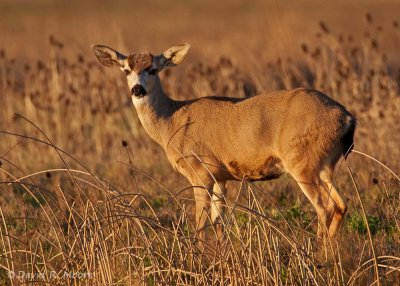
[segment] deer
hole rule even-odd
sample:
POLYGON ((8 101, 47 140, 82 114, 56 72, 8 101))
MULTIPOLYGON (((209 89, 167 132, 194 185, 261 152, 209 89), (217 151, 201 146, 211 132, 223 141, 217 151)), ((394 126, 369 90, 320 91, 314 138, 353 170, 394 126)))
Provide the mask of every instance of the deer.
POLYGON ((125 72, 133 103, 141 123, 148 135, 163 148, 171 165, 190 182, 194 192, 196 229, 199 240, 204 241, 206 237, 205 230, 211 224, 216 228, 219 238, 223 232, 222 222, 226 205, 226 182, 230 180, 254 182, 275 179, 285 173, 291 175, 316 210, 318 220, 317 237, 323 238, 335 236, 347 209, 346 204, 333 184, 335 168, 340 158, 346 159, 353 147, 353 139, 356 127, 356 119, 343 106, 320 91, 302 88, 277 91, 244 98, 213 96, 178 101, 171 98, 164 92, 159 74, 164 69, 179 65, 185 58, 190 48, 190 44, 181 44, 170 48, 157 56, 150 53, 132 53, 127 56, 109 47, 102 45, 92 45, 92 50, 98 61, 106 67, 118 68, 125 72))

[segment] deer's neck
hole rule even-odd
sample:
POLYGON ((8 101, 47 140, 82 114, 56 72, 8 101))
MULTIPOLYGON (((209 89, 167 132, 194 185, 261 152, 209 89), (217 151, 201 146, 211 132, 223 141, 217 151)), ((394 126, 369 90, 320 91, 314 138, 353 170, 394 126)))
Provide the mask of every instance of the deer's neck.
POLYGON ((162 87, 159 79, 157 79, 152 88, 148 91, 146 96, 140 99, 132 99, 142 125, 151 138, 163 146, 165 145, 171 131, 172 125, 173 114, 182 106, 183 102, 175 101, 167 96, 162 87))

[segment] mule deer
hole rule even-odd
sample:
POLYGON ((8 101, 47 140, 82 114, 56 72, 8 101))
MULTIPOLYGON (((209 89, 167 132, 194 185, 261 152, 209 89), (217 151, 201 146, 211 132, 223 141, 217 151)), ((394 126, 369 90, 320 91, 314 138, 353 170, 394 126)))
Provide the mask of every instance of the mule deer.
POLYGON ((253 181, 275 179, 286 171, 295 179, 304 193, 316 209, 318 220, 318 236, 322 237, 325 233, 334 236, 347 209, 346 205, 331 182, 335 166, 342 155, 346 157, 352 148, 356 122, 354 117, 341 105, 319 91, 300 88, 287 91, 279 91, 247 98, 209 97, 183 101, 175 101, 168 97, 162 87, 158 73, 165 68, 180 64, 186 56, 190 46, 183 44, 171 48, 157 56, 147 53, 124 55, 106 46, 94 45, 92 49, 97 58, 104 66, 120 68, 126 75, 133 102, 141 122, 150 137, 163 147, 170 162, 176 170, 186 177, 193 186, 196 205, 196 223, 200 239, 204 239, 209 210, 211 205, 211 222, 216 225, 219 236, 222 230, 219 221, 224 214, 225 181, 230 180, 244 180, 253 181))

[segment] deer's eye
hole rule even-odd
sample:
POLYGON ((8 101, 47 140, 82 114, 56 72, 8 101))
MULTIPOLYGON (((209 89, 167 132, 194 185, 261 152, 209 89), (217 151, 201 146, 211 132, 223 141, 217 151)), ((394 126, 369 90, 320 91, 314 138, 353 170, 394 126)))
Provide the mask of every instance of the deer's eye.
POLYGON ((155 75, 156 74, 158 70, 156 69, 150 69, 149 72, 150 75, 155 75))
POLYGON ((124 71, 126 75, 129 75, 130 74, 130 70, 126 69, 124 71))

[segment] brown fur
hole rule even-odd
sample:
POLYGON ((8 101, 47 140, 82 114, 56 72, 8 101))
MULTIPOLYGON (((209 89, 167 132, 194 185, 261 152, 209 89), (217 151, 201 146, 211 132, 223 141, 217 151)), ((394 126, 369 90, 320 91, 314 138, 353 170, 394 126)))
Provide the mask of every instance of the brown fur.
POLYGON ((284 171, 281 160, 279 158, 271 156, 271 157, 267 158, 264 164, 255 168, 251 166, 244 166, 235 161, 229 162, 229 170, 233 177, 238 180, 242 180, 244 179, 250 181, 265 180, 269 180, 277 178, 281 175, 284 171))
POLYGON ((144 53, 140 54, 130 54, 128 57, 128 62, 131 69, 133 71, 137 73, 141 73, 142 71, 147 69, 151 67, 153 59, 153 56, 149 53, 144 53))

